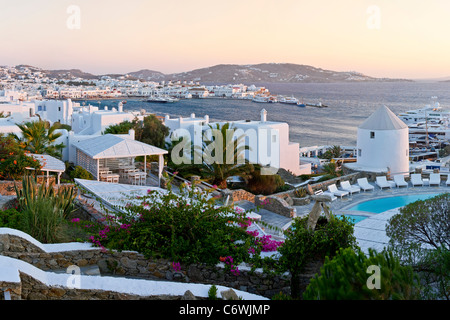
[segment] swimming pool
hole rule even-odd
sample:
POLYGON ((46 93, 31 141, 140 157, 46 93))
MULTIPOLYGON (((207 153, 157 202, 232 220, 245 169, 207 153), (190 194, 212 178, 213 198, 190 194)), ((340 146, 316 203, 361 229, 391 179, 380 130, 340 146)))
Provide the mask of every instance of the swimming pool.
POLYGON ((365 212, 380 213, 392 209, 399 207, 402 207, 410 203, 414 202, 418 200, 423 200, 431 198, 436 196, 441 193, 437 193, 433 194, 428 194, 410 195, 390 197, 383 198, 366 201, 358 204, 346 210, 367 211, 365 212))
POLYGON ((345 217, 349 218, 352 223, 355 224, 369 217, 367 216, 357 215, 353 215, 345 214, 343 215, 337 215, 337 217, 345 216, 345 217))

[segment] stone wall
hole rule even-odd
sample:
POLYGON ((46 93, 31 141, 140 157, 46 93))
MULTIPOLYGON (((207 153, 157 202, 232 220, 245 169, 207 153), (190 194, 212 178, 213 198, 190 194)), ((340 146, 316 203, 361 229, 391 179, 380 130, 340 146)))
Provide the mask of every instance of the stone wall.
POLYGON ((253 203, 255 201, 255 197, 256 197, 254 194, 243 189, 229 190, 231 189, 226 189, 222 190, 222 196, 225 200, 229 195, 230 197, 230 201, 234 202, 241 201, 249 201, 253 203))
MULTIPOLYGON (((20 284, 16 284, 16 288, 14 291, 14 296, 10 295, 12 300, 96 300, 195 300, 206 299, 201 297, 196 297, 192 295, 188 295, 188 290, 183 296, 171 295, 158 295, 146 296, 136 295, 107 290, 81 289, 63 287, 50 287, 24 273, 20 273, 20 284)), ((9 287, 10 283, 5 283, 4 285, 9 287)), ((3 284, 0 282, 0 289, 3 284)))
MULTIPOLYGON (((15 184, 20 191, 22 188, 22 182, 20 181, 15 181, 3 180, 5 181, 0 181, 0 195, 7 196, 17 195, 16 194, 14 186, 15 184)), ((75 187, 75 185, 71 184, 65 184, 61 183, 60 185, 56 185, 54 186, 56 189, 62 187, 67 187, 67 186, 71 187, 71 186, 75 187)), ((40 178, 38 177, 37 183, 40 184, 42 183, 42 179, 38 179, 40 178)), ((48 180, 52 181, 52 180, 56 180, 51 178, 48 180)))
POLYGON ((6 281, 0 281, 0 300, 4 300, 5 298, 4 293, 5 291, 9 291, 11 300, 20 300, 22 296, 22 285, 21 283, 6 281))
POLYGON ((296 209, 289 204, 286 200, 278 196, 268 196, 258 195, 255 199, 255 205, 267 210, 271 211, 286 217, 292 218, 296 217, 296 209))
POLYGON ((270 298, 275 294, 281 293, 290 294, 290 276, 285 274, 286 275, 269 274, 258 271, 243 270, 239 267, 239 275, 235 275, 230 272, 218 267, 201 264, 188 265, 187 274, 191 282, 208 284, 225 285, 232 288, 243 291, 264 296, 270 298))
MULTIPOLYGON (((153 280, 164 280, 191 283, 205 283, 225 286, 268 297, 280 292, 289 293, 289 276, 275 276, 271 277, 261 272, 253 272, 242 270, 237 277, 221 266, 210 266, 202 264, 181 265, 181 271, 173 271, 172 262, 166 259, 146 258, 140 253, 129 251, 118 252, 96 248, 88 250, 75 250, 59 252, 45 252, 39 247, 16 235, 0 234, 0 254, 27 262, 44 271, 65 271, 70 265, 75 265, 81 268, 88 266, 98 266, 101 275, 113 275, 153 280)), ((37 284, 33 284, 21 293, 25 298, 33 291, 50 293, 48 288, 41 287, 37 284)))

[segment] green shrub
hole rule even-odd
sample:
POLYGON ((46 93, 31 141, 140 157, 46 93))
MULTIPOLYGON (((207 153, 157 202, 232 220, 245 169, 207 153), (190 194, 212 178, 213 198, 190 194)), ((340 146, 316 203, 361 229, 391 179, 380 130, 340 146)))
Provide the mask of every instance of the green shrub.
POLYGON ((21 219, 21 214, 15 209, 14 208, 10 208, 2 211, 0 211, 0 227, 3 227, 15 229, 20 229, 21 219))
POLYGON ((251 193, 256 194, 268 195, 273 194, 277 190, 284 187, 285 183, 283 179, 277 174, 271 175, 261 175, 261 170, 254 170, 251 177, 248 181, 247 188, 251 193))
POLYGON ((214 285, 212 285, 208 291, 208 300, 219 300, 219 298, 217 296, 218 290, 216 286, 214 285))
POLYGON ((417 278, 411 267, 407 267, 401 266, 399 260, 390 252, 386 251, 379 253, 373 250, 369 250, 369 256, 367 256, 359 250, 356 252, 350 248, 340 250, 338 254, 332 259, 327 256, 323 266, 320 271, 320 275, 316 275, 311 281, 303 295, 304 300, 392 300, 417 299, 419 296, 419 285, 417 278))
POLYGON ((307 227, 308 216, 300 218, 295 218, 290 229, 285 232, 286 238, 284 244, 277 250, 281 255, 279 259, 279 268, 283 271, 288 271, 291 275, 291 294, 293 298, 297 298, 299 294, 299 275, 303 272, 306 265, 310 262, 317 260, 322 260, 327 256, 333 256, 341 248, 356 248, 356 240, 353 234, 353 224, 345 217, 339 219, 331 214, 331 218, 329 222, 325 217, 320 216, 314 231, 307 227))
POLYGON ((254 237, 249 234, 239 225, 247 222, 242 213, 237 212, 231 207, 216 207, 213 198, 192 189, 188 191, 182 188, 180 193, 173 193, 170 187, 167 193, 162 193, 154 191, 138 199, 130 198, 130 203, 121 209, 124 213, 115 213, 118 218, 111 219, 110 223, 91 237, 91 241, 97 245, 110 249, 138 251, 148 257, 161 257, 184 263, 202 262, 216 265, 220 257, 232 257, 233 265, 249 258, 249 250, 250 246, 256 247, 254 237))
POLYGON ((389 248, 403 263, 412 267, 414 271, 417 271, 421 279, 423 286, 422 294, 424 299, 450 299, 450 227, 449 223, 450 219, 450 193, 446 193, 429 199, 416 201, 401 208, 399 214, 393 216, 388 222, 386 229, 386 233, 389 238, 389 248))
POLYGON ((29 176, 24 176, 22 180, 22 188, 20 189, 15 186, 15 189, 19 207, 22 213, 21 226, 21 230, 29 234, 38 240, 44 243, 50 243, 57 242, 61 235, 61 231, 65 220, 74 210, 74 206, 73 201, 76 195, 73 187, 58 188, 59 190, 55 191, 53 182, 48 187, 45 183, 38 186, 34 178, 29 176))
POLYGON ((4 136, 0 133, 0 179, 7 180, 19 179, 29 170, 25 169, 28 167, 36 169, 40 169, 41 165, 39 161, 25 154, 24 149, 20 145, 13 137, 9 136, 4 136))
POLYGON ((307 192, 306 188, 299 188, 294 190, 294 196, 298 198, 302 198, 307 196, 308 193, 307 192))
POLYGON ((64 219, 63 210, 54 206, 52 199, 46 198, 40 198, 35 200, 32 204, 22 211, 23 218, 22 225, 22 230, 30 235, 42 243, 54 243, 60 240, 64 219))
POLYGON ((75 168, 71 171, 70 171, 69 175, 71 179, 78 179, 93 180, 94 178, 91 173, 87 171, 87 170, 80 166, 75 166, 75 168))

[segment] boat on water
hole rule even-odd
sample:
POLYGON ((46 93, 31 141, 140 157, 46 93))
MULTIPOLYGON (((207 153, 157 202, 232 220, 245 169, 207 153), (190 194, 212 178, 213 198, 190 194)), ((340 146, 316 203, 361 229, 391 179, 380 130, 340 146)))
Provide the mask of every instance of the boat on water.
POLYGON ((281 97, 278 101, 278 102, 286 104, 298 104, 299 102, 300 101, 296 98, 292 96, 290 97, 281 97))
POLYGON ((152 96, 154 95, 150 96, 145 100, 146 102, 163 103, 171 103, 179 101, 178 99, 172 97, 166 96, 152 96))
POLYGON ((436 97, 432 97, 432 102, 424 107, 414 110, 407 111, 397 115, 408 126, 409 132, 409 140, 410 146, 441 149, 444 146, 449 144, 450 138, 450 110, 442 108, 436 100, 436 97))
POLYGON ((306 104, 306 106, 315 107, 322 108, 324 107, 328 107, 324 105, 320 102, 317 103, 313 104, 306 104))
POLYGON ((271 102, 268 100, 270 100, 268 96, 260 95, 256 95, 252 100, 253 102, 262 103, 267 103, 271 102))
POLYGON ((269 96, 269 98, 268 102, 271 103, 277 103, 278 101, 277 97, 275 96, 269 96))
POLYGON ((447 110, 440 106, 439 102, 434 101, 429 105, 427 105, 422 108, 417 109, 408 111, 398 114, 398 117, 407 125, 411 124, 415 124, 415 123, 428 121, 433 122, 444 122, 450 120, 450 110, 447 110))

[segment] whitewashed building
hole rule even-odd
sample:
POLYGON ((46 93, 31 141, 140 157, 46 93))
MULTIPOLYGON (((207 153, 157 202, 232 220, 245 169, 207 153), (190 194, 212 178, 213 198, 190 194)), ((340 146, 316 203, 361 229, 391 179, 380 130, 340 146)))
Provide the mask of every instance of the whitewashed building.
POLYGON ((52 124, 58 122, 62 124, 71 125, 72 123, 72 116, 74 108, 79 104, 74 104, 70 98, 66 100, 53 100, 35 101, 35 112, 40 115, 42 119, 48 120, 52 124))
POLYGON ((122 103, 119 103, 118 109, 113 108, 110 110, 106 108, 101 110, 97 107, 90 105, 86 107, 81 107, 78 111, 73 113, 71 126, 75 134, 80 135, 99 135, 108 127, 126 121, 132 122, 136 117, 140 120, 143 120, 143 116, 137 113, 124 112, 122 103))
POLYGON ((181 139, 185 134, 189 134, 191 141, 195 142, 202 139, 202 133, 208 130, 210 126, 215 128, 218 123, 220 127, 226 123, 230 123, 230 129, 236 129, 236 137, 242 134, 245 135, 245 144, 251 149, 246 151, 245 157, 252 163, 257 163, 263 165, 268 165, 275 168, 282 168, 291 171, 294 175, 311 174, 311 163, 300 164, 299 144, 289 141, 289 124, 282 122, 267 121, 267 112, 263 108, 260 120, 247 120, 223 122, 209 122, 209 117, 201 118, 196 118, 194 113, 190 118, 171 119, 166 115, 165 125, 171 130, 169 136, 173 140, 181 139))
POLYGON ((409 130, 407 125, 401 120, 386 106, 382 106, 377 110, 358 127, 357 136, 357 163, 345 164, 348 168, 360 171, 377 172, 388 172, 392 175, 399 174, 409 174, 409 130))

